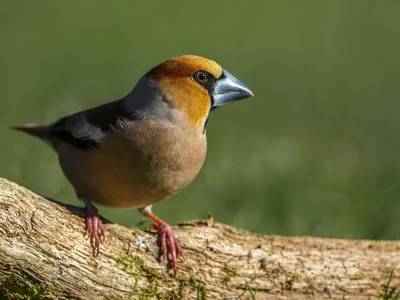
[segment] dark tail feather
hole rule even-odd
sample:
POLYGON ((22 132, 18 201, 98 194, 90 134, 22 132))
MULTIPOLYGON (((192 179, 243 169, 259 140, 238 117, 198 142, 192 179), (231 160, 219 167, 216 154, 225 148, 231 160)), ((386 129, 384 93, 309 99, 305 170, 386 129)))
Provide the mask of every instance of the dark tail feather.
POLYGON ((15 126, 11 127, 11 129, 18 130, 37 137, 42 139, 46 139, 50 137, 49 136, 47 130, 45 130, 46 126, 37 124, 25 124, 27 125, 19 126, 15 126))
POLYGON ((45 125, 35 124, 28 124, 21 126, 17 126, 11 127, 12 129, 20 131, 39 138, 54 149, 56 151, 57 151, 59 144, 59 140, 58 140, 52 136, 48 128, 49 127, 45 125))

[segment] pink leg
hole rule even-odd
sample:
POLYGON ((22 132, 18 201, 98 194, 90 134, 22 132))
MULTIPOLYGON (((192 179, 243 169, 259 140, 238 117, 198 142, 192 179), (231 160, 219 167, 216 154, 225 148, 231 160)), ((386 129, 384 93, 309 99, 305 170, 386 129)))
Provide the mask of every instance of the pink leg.
POLYGON ((144 216, 154 221, 153 228, 157 230, 162 253, 164 259, 167 258, 167 252, 170 256, 170 261, 173 268, 176 273, 177 259, 180 255, 184 259, 184 256, 182 250, 179 243, 174 234, 170 226, 165 222, 160 219, 152 213, 150 209, 145 208, 142 212, 144 216))
POLYGON ((99 254, 99 250, 101 239, 104 241, 105 237, 105 233, 101 219, 99 217, 97 209, 86 197, 78 197, 85 202, 86 210, 86 227, 88 235, 91 244, 93 248, 93 254, 95 257, 99 254))

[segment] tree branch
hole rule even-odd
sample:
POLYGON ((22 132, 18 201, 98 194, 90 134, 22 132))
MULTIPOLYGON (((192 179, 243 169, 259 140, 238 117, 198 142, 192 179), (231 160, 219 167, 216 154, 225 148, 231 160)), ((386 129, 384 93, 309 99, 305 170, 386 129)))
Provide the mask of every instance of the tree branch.
MULTIPOLYGON (((318 299, 330 298, 361 299, 379 296, 387 283, 391 267, 400 262, 400 242, 378 241, 361 241, 300 237, 286 237, 258 235, 226 225, 216 223, 212 220, 193 222, 176 227, 175 232, 180 240, 187 259, 180 263, 176 277, 166 270, 165 263, 157 260, 156 234, 150 232, 125 228, 116 224, 106 224, 106 240, 101 247, 99 256, 94 258, 88 241, 84 236, 84 222, 77 214, 83 213, 81 209, 49 201, 38 195, 5 179, 0 179, 0 295, 13 299, 23 296, 35 299, 230 299, 318 299)), ((389 292, 400 283, 399 272, 395 269, 389 292)))

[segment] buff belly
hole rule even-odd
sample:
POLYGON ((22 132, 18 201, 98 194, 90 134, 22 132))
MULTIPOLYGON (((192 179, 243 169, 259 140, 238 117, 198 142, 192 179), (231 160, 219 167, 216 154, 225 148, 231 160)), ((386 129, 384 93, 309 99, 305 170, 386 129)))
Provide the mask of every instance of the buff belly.
POLYGON ((100 148, 92 151, 81 150, 67 144, 61 144, 58 150, 60 164, 65 175, 74 187, 77 193, 87 197, 90 201, 117 208, 141 208, 155 203, 169 197, 185 187, 194 179, 200 170, 205 158, 206 150, 206 137, 196 132, 187 132, 181 128, 165 130, 156 126, 150 131, 152 135, 142 133, 140 126, 135 126, 128 136, 121 133, 114 133, 106 136, 100 148))

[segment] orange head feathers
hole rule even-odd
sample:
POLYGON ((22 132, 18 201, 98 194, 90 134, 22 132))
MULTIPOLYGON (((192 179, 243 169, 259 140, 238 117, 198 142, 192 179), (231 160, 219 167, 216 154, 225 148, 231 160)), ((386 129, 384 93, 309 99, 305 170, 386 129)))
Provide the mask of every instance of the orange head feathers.
POLYGON ((149 73, 159 79, 166 77, 190 77, 198 70, 204 70, 212 74, 215 78, 219 78, 222 74, 222 70, 221 66, 214 61, 206 58, 194 55, 183 55, 168 59, 152 69, 149 73))
POLYGON ((246 86, 227 72, 218 64, 214 61, 203 57, 192 55, 181 55, 183 56, 174 57, 160 64, 152 69, 147 75, 155 80, 159 82, 160 89, 164 96, 183 112, 191 125, 199 129, 203 129, 208 118, 209 113, 213 107, 218 106, 230 101, 246 98, 253 95, 246 86), (219 104, 215 99, 218 93, 230 93, 235 92, 230 99, 229 97, 219 104), (219 86, 220 81, 223 83, 219 86))

